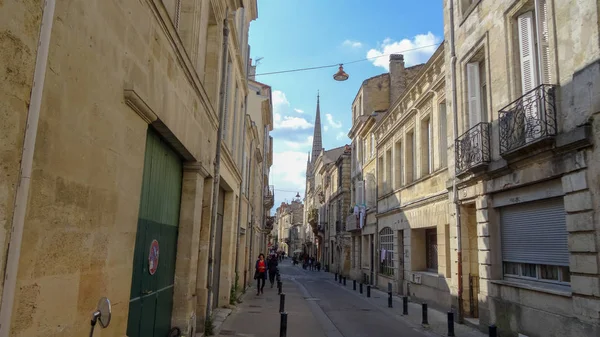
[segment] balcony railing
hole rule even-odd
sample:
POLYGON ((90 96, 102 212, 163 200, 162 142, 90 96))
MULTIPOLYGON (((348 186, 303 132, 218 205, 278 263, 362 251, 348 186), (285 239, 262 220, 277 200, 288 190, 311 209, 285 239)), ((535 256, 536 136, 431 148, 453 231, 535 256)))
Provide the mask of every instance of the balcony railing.
POLYGON ((460 136, 455 140, 456 174, 464 173, 468 171, 472 172, 485 167, 490 161, 490 127, 489 123, 483 122, 476 125, 460 136))
POLYGON ((264 201, 264 203, 265 207, 270 209, 274 204, 274 186, 272 185, 268 185, 270 186, 265 186, 264 201))
POLYGON ((500 154, 504 156, 528 145, 544 140, 552 139, 556 135, 557 129, 555 97, 556 85, 551 85, 543 84, 528 92, 499 111, 499 128, 500 154))
POLYGON ((351 214, 347 216, 346 221, 346 231, 351 232, 358 231, 360 230, 359 219, 358 217, 353 214, 351 214))

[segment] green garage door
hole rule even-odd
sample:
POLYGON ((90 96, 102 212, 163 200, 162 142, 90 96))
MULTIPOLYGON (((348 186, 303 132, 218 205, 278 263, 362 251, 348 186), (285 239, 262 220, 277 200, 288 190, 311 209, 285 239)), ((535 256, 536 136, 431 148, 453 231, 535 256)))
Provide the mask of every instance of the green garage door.
POLYGON ((182 173, 182 163, 178 155, 149 127, 146 145, 142 188, 134 257, 127 333, 128 337, 166 337, 170 328, 171 314, 173 304, 173 291, 181 191, 182 173))

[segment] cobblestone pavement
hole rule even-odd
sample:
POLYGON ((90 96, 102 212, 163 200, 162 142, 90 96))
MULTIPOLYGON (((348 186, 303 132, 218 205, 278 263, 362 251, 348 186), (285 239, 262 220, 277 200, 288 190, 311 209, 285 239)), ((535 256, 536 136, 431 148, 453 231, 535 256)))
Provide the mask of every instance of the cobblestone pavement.
MULTIPOLYGON (((285 260, 280 266, 283 284, 283 291, 286 295, 286 311, 288 315, 288 324, 287 337, 299 337, 303 336, 318 337, 388 337, 392 336, 407 337, 446 336, 446 314, 429 309, 429 326, 421 326, 421 309, 417 304, 410 303, 408 316, 401 315, 402 308, 400 298, 394 298, 394 308, 387 308, 387 294, 373 289, 371 298, 366 298, 366 288, 362 295, 357 291, 353 291, 351 280, 344 286, 334 281, 334 274, 305 270, 298 266, 292 266, 290 260, 285 260)), ((264 295, 257 296, 254 289, 249 289, 242 304, 238 306, 221 327, 219 336, 231 336, 262 337, 279 336, 280 319, 279 310, 279 299, 276 288, 270 288, 268 283, 264 295)), ((478 331, 462 325, 456 325, 456 337, 481 337, 486 336, 478 331)))

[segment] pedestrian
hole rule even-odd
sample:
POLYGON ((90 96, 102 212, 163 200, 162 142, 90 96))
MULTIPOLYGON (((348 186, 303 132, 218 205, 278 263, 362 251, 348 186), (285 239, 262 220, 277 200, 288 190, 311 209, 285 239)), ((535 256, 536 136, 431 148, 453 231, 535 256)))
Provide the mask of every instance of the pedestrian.
POLYGON ((311 256, 308 260, 309 270, 311 270, 312 272, 313 268, 313 259, 311 256))
POLYGON ((263 290, 265 285, 266 279, 266 273, 267 267, 264 254, 260 253, 259 256, 255 266, 255 275, 254 277, 257 281, 257 295, 259 295, 264 292, 263 290), (261 284, 261 279, 262 281, 262 287, 261 284))
POLYGON ((273 288, 276 274, 277 274, 278 263, 278 259, 276 255, 272 255, 268 262, 268 267, 269 279, 271 286, 271 288, 273 288))

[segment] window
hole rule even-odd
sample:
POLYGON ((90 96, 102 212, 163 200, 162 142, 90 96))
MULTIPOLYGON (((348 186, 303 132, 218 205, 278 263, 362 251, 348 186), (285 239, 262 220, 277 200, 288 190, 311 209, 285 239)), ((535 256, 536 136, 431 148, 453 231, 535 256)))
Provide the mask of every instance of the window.
POLYGON ((372 132, 371 136, 370 145, 370 158, 373 158, 375 154, 375 136, 372 132))
POLYGON ((431 140, 432 132, 432 126, 431 119, 428 117, 421 122, 421 148, 420 152, 421 156, 421 169, 422 177, 432 172, 433 170, 432 163, 433 165, 432 154, 432 138, 431 140))
POLYGON ((369 151, 368 150, 368 140, 366 139, 364 139, 362 143, 363 147, 362 156, 361 158, 364 165, 369 157, 368 156, 369 151))
POLYGON ((356 104, 353 108, 353 119, 354 121, 357 117, 357 108, 356 104))
POLYGON ((483 121, 482 116, 487 116, 487 88, 485 72, 485 59, 483 59, 483 54, 481 51, 475 58, 481 60, 473 60, 467 64, 467 83, 468 105, 468 129, 472 128, 483 121))
POLYGON ((378 169, 377 176, 377 187, 380 193, 383 192, 384 172, 384 160, 383 156, 378 157, 377 167, 377 171, 378 169))
POLYGON ((337 176, 338 184, 338 188, 341 189, 342 187, 342 183, 343 181, 342 176, 342 172, 343 164, 340 164, 338 167, 338 173, 337 171, 338 178, 337 176))
POLYGON ((405 182, 410 183, 416 180, 416 164, 414 147, 415 143, 415 137, 414 130, 410 130, 406 135, 405 152, 405 170, 406 175, 405 182))
POLYGON ((471 10, 473 6, 479 2, 481 0, 460 0, 462 16, 463 15, 469 14, 467 12, 471 10))
POLYGON ((379 233, 380 255, 379 253, 380 265, 380 273, 386 276, 394 276, 394 263, 393 259, 394 247, 394 235, 392 229, 388 227, 384 227, 379 233))
POLYGON ((234 94, 233 115, 232 137, 231 142, 231 149, 232 155, 236 158, 235 154, 236 144, 236 136, 238 132, 237 127, 237 121, 239 117, 239 114, 237 110, 238 106, 238 97, 239 89, 237 85, 236 84, 234 94))
POLYGON ((500 213, 502 252, 503 267, 505 278, 526 280, 546 284, 550 283, 567 286, 570 281, 568 238, 568 233, 566 229, 566 216, 562 197, 543 200, 502 207, 500 213))
POLYGON ((446 106, 445 102, 441 102, 438 107, 438 120, 439 120, 438 124, 439 142, 438 146, 439 158, 439 168, 446 167, 447 163, 447 150, 448 152, 447 143, 447 127, 446 110, 446 106))
POLYGON ((391 148, 386 151, 385 160, 385 192, 389 192, 393 189, 392 180, 392 150, 391 148))
POLYGON ((399 141, 395 143, 394 149, 395 159, 394 157, 394 162, 395 188, 399 188, 401 187, 403 183, 402 170, 402 143, 399 141))
POLYGON ((230 95, 229 90, 230 92, 230 83, 232 70, 232 66, 231 59, 228 59, 227 67, 226 80, 226 85, 225 92, 223 97, 224 101, 224 108, 222 126, 222 139, 227 140, 228 138, 227 134, 228 118, 229 101, 230 95))
POLYGON ((426 266, 427 270, 433 272, 438 273, 438 255, 437 232, 436 228, 426 229, 426 266))

